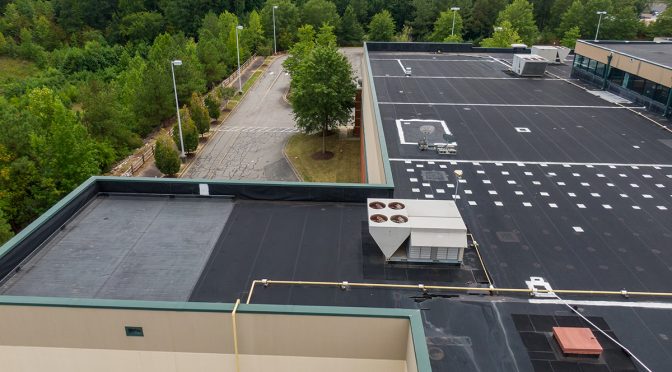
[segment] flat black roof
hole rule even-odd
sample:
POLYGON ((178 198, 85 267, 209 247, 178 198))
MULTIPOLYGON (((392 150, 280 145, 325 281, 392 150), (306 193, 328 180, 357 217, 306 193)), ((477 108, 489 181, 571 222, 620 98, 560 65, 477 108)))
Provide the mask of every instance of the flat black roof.
POLYGON ((601 42, 585 41, 581 40, 587 44, 593 45, 619 53, 628 55, 635 58, 655 63, 663 66, 669 69, 672 69, 672 42, 641 42, 637 41, 631 42, 613 42, 609 41, 601 42))

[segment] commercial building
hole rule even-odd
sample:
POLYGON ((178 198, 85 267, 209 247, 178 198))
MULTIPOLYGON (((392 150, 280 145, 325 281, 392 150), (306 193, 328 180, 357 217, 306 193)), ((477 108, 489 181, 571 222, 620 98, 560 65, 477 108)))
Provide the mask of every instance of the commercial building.
POLYGON ((602 88, 613 92, 640 105, 644 105, 649 110, 669 116, 672 110, 672 43, 666 42, 620 41, 592 41, 578 40, 575 49, 576 56, 573 63, 572 75, 596 84, 602 88))
POLYGON ((363 60, 362 119, 369 184, 335 184, 95 177, 83 184, 0 249, 0 355, 2 371, 268 371, 493 371, 497 372, 669 370, 672 363, 672 156, 672 134, 655 120, 638 115, 631 106, 615 104, 569 80, 571 66, 548 66, 545 75, 525 79, 511 72, 514 50, 474 48, 463 44, 366 43, 363 60), (438 144, 454 141, 458 154, 440 154, 438 144))

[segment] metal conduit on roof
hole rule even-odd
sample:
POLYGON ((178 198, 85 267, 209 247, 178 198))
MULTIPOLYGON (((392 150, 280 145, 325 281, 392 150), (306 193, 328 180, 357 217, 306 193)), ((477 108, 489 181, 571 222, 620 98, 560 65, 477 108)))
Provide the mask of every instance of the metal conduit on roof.
POLYGON ((352 282, 345 281, 339 282, 311 281, 292 281, 263 279, 261 280, 253 280, 247 299, 246 304, 250 303, 256 284, 262 284, 266 287, 272 284, 283 285, 315 286, 337 287, 344 289, 351 287, 368 288, 415 289, 425 292, 429 290, 471 292, 481 292, 493 294, 502 293, 525 293, 529 295, 533 295, 545 293, 580 295, 621 296, 626 297, 633 296, 668 297, 672 298, 672 292, 649 292, 620 290, 616 291, 561 289, 528 289, 518 288, 478 287, 426 285, 420 283, 415 285, 409 284, 364 283, 352 282))

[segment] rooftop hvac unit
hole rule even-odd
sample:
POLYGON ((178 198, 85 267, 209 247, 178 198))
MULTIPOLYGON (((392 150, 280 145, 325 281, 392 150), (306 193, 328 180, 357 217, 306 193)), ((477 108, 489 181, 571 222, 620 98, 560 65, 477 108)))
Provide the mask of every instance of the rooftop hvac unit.
POLYGON ((537 55, 544 58, 551 64, 563 64, 565 59, 569 55, 570 49, 565 47, 559 46, 532 46, 532 54, 537 55))
POLYGON ((545 71, 548 61, 544 58, 534 54, 514 54, 512 69, 514 73, 522 77, 539 77, 544 75, 545 71))
POLYGON ((457 208, 454 201, 442 201, 395 199, 368 199, 369 232, 384 255, 387 261, 428 262, 458 263, 462 262, 464 250, 467 246, 467 229, 457 208))

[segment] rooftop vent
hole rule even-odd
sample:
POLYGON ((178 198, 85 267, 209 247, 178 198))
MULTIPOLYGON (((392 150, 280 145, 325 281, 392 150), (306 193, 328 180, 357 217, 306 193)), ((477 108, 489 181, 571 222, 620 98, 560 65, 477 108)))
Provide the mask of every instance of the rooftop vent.
POLYGON ((514 54, 512 69, 514 73, 522 77, 540 77, 544 75, 545 71, 548 61, 544 58, 534 54, 514 54))

